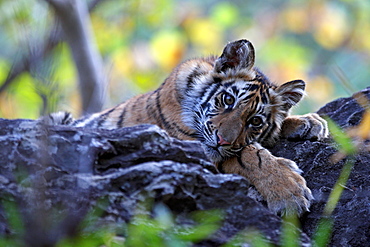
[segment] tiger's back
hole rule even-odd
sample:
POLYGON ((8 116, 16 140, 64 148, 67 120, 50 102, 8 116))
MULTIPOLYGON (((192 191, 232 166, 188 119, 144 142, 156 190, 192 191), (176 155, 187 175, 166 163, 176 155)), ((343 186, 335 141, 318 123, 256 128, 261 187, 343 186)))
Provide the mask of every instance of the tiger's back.
POLYGON ((154 91, 144 94, 136 96, 116 106, 98 113, 73 121, 70 125, 81 127, 113 129, 141 124, 154 124, 167 131, 173 137, 185 140, 196 140, 195 131, 184 123, 183 114, 183 105, 189 82, 196 78, 200 73, 206 74, 206 72, 212 69, 212 65, 216 59, 215 57, 189 60, 179 65, 163 83, 154 91), (203 67, 203 71, 199 70, 203 67))

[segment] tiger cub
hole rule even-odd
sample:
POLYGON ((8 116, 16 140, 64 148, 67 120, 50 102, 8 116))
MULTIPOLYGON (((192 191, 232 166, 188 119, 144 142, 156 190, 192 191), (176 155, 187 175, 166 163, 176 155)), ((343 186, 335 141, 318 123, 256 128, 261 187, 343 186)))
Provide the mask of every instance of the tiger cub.
POLYGON ((304 94, 305 84, 302 80, 291 81, 278 86, 270 82, 267 77, 254 67, 255 52, 251 43, 246 40, 239 40, 226 45, 221 56, 193 59, 180 64, 160 86, 157 90, 133 98, 112 108, 74 121, 68 113, 53 113, 42 120, 49 124, 67 124, 79 127, 113 129, 146 123, 158 125, 173 137, 184 140, 199 140, 209 158, 221 172, 239 174, 247 178, 266 200, 269 208, 274 212, 301 213, 308 210, 313 197, 298 167, 293 161, 273 156, 265 147, 273 145, 278 138, 313 139, 322 139, 328 135, 326 122, 316 114, 288 117, 290 108, 298 103, 304 94))

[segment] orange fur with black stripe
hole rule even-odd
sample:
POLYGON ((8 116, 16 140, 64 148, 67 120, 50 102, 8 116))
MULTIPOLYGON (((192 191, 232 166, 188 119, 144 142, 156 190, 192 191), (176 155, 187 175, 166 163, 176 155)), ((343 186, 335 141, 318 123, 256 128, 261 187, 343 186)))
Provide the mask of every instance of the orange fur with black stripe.
POLYGON ((300 169, 293 161, 273 156, 265 147, 273 145, 278 138, 283 137, 299 139, 319 139, 327 136, 326 122, 315 114, 309 114, 302 116, 288 116, 290 108, 299 102, 304 93, 305 83, 300 80, 291 81, 279 86, 270 82, 267 77, 254 67, 255 53, 252 44, 246 40, 240 40, 228 44, 219 57, 200 58, 189 60, 179 65, 161 85, 157 90, 133 98, 110 109, 76 120, 71 120, 69 113, 55 113, 43 119, 46 123, 61 124, 65 123, 75 126, 112 129, 146 123, 157 125, 168 132, 172 137, 184 140, 197 140, 201 142, 206 154, 214 163, 220 171, 239 174, 247 178, 256 188, 266 200, 270 209, 275 212, 302 212, 308 210, 312 196, 310 191, 300 173, 300 169))

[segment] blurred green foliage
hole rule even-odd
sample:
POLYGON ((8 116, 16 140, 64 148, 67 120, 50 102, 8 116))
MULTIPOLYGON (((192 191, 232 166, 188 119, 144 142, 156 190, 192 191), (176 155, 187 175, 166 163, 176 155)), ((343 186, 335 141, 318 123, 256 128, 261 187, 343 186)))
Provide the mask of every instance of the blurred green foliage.
POLYGON ((181 247, 191 246, 193 244, 205 239, 209 236, 217 231, 220 227, 223 216, 222 212, 218 210, 201 211, 193 212, 192 217, 196 224, 194 225, 179 225, 175 220, 170 210, 164 205, 158 205, 154 208, 155 218, 145 214, 139 214, 134 216, 134 218, 127 226, 125 234, 126 238, 123 246, 128 247, 146 246, 181 247))
MULTIPOLYGON (((72 247, 76 246, 83 247, 142 247, 146 246, 161 247, 187 247, 206 239, 213 234, 220 228, 224 214, 222 211, 216 209, 203 211, 194 211, 188 215, 187 223, 178 223, 175 216, 168 207, 163 204, 157 204, 152 206, 148 205, 139 205, 137 211, 128 223, 123 223, 111 224, 106 221, 99 221, 99 219, 104 213, 104 209, 96 207, 90 210, 87 214, 82 217, 82 222, 74 222, 79 225, 75 229, 70 225, 65 225, 61 219, 57 220, 55 215, 45 214, 43 223, 37 227, 44 227, 43 234, 32 236, 38 243, 41 246, 72 247), (52 224, 58 229, 56 234, 52 226, 46 225, 49 219, 52 218, 52 224), (138 209, 142 206, 147 207, 144 211, 138 209)), ((35 227, 36 222, 32 218, 28 218, 20 213, 16 202, 6 201, 1 201, 3 203, 11 232, 8 236, 0 236, 0 245, 8 247, 29 246, 26 231, 32 231, 29 227, 35 227)), ((231 241, 227 246, 234 246, 231 241)), ((107 205, 99 205, 105 208, 107 205)), ((243 240, 248 241, 248 237, 243 240)), ((64 213, 58 212, 59 215, 64 213)))
MULTIPOLYGON (((154 0, 148 1, 132 0, 118 1, 102 0, 91 13, 91 18, 96 44, 103 58, 105 69, 109 82, 106 106, 112 106, 136 94, 155 89, 178 63, 188 58, 220 53, 228 41, 244 38, 249 39, 256 47, 256 63, 272 81, 279 83, 300 78, 306 81, 308 97, 295 109, 296 113, 314 111, 327 102, 338 97, 347 96, 369 85, 370 69, 370 2, 361 0, 297 0, 283 1, 268 0, 264 1, 240 0, 227 1, 215 0, 154 0)), ((69 110, 77 116, 80 112, 80 105, 77 87, 77 76, 68 46, 62 42, 44 57, 42 61, 17 77, 0 95, 0 117, 11 118, 36 118, 41 114, 58 110, 69 110)), ((34 54, 37 49, 45 43, 54 23, 54 14, 44 0, 0 0, 0 86, 2 85, 14 63, 34 54)))

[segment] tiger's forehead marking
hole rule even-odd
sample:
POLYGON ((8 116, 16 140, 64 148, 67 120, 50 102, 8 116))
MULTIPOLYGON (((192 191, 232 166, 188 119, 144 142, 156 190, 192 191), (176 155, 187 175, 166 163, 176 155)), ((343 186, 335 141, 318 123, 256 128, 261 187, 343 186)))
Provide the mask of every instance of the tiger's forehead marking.
POLYGON ((231 79, 230 80, 222 82, 222 86, 223 90, 227 90, 226 91, 235 95, 245 94, 248 92, 252 93, 256 93, 258 91, 263 94, 267 89, 266 85, 262 84, 257 81, 253 80, 254 81, 247 81, 240 79, 235 80, 231 79))

